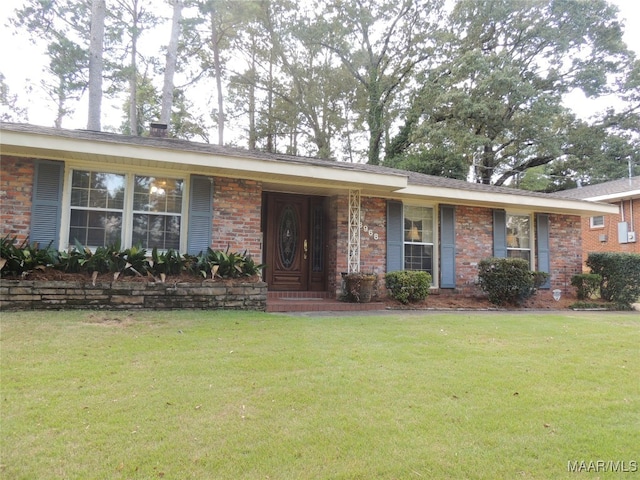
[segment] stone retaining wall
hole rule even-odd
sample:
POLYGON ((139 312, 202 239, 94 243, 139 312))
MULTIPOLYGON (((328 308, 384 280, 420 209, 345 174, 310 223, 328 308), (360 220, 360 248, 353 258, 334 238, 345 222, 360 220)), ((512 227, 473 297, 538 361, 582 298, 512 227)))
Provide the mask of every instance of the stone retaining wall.
POLYGON ((73 309, 134 310, 209 309, 248 310, 266 311, 267 287, 265 282, 211 283, 169 283, 101 282, 95 284, 71 281, 48 281, 4 280, 0 281, 0 311, 17 310, 50 310, 73 309))

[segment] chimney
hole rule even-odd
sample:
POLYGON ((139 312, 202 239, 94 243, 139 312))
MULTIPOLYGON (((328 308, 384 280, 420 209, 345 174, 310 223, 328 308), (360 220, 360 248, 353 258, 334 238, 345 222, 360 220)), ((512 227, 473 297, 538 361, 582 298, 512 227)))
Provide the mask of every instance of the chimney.
POLYGON ((163 138, 167 137, 167 124, 159 123, 151 123, 150 126, 150 137, 163 138))

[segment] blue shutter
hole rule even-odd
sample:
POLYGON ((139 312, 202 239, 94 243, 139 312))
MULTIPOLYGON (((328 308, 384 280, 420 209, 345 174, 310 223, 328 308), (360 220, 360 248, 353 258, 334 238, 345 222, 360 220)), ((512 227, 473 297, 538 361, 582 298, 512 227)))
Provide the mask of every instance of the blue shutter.
POLYGON ((62 207, 61 203, 63 186, 64 162, 36 160, 32 200, 30 243, 38 243, 41 249, 51 245, 55 249, 59 249, 60 224, 62 207))
POLYGON ((387 229, 386 233, 387 239, 387 262, 386 271, 390 272, 404 269, 403 252, 404 245, 403 238, 403 203, 395 201, 387 201, 387 229))
POLYGON ((507 258, 506 228, 506 212, 503 210, 493 210, 493 256, 497 258, 507 258))
MULTIPOLYGON (((536 216, 537 248, 537 263, 538 265, 537 270, 543 272, 550 273, 550 255, 549 234, 550 226, 548 214, 539 214, 536 216)), ((540 288, 546 289, 550 289, 550 277, 540 288)))
POLYGON ((455 241, 455 207, 447 205, 440 205, 440 231, 441 235, 440 250, 440 263, 441 267, 440 272, 441 279, 440 288, 456 288, 456 277, 455 258, 456 254, 455 241))
POLYGON ((189 220, 187 242, 187 253, 194 255, 206 250, 212 243, 213 190, 212 181, 207 177, 193 175, 191 179, 189 209, 189 220))

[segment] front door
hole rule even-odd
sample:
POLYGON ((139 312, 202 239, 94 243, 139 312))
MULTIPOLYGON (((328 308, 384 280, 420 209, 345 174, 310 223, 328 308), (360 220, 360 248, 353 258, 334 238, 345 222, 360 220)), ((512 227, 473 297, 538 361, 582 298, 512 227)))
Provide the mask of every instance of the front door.
POLYGON ((317 198, 300 195, 273 193, 265 193, 264 203, 265 207, 265 258, 267 266, 265 272, 269 290, 276 291, 303 291, 324 289, 324 271, 319 272, 317 266, 318 251, 324 257, 323 236, 317 234, 318 212, 323 212, 322 204, 317 198))

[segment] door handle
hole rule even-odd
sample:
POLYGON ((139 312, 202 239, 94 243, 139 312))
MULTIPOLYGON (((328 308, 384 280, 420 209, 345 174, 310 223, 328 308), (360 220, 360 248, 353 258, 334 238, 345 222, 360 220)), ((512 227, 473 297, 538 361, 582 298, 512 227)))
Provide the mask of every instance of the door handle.
POLYGON ((305 239, 303 245, 304 257, 305 261, 307 259, 308 247, 308 243, 307 239, 305 239))

